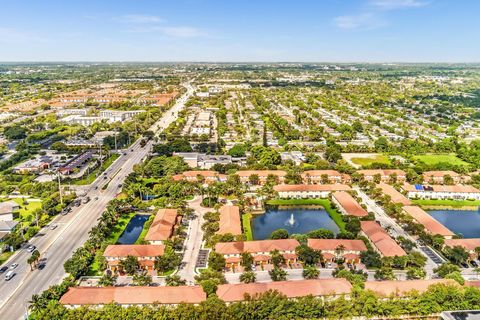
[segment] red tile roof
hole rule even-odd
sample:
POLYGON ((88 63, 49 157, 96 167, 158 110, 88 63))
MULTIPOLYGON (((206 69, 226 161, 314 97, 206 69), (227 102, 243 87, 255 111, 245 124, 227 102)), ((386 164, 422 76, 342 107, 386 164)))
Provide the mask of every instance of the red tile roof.
POLYGON ((222 254, 239 254, 245 252, 255 253, 264 252, 269 252, 276 249, 280 251, 295 251, 295 248, 300 245, 298 241, 294 239, 280 239, 276 240, 266 240, 248 241, 226 242, 220 242, 215 245, 215 252, 222 254))
POLYGON ((219 213, 220 211, 219 229, 216 234, 225 234, 229 233, 234 235, 238 235, 242 234, 240 217, 239 206, 225 205, 220 208, 219 213))
POLYGON ((274 190, 278 192, 311 192, 332 191, 348 191, 352 189, 348 185, 340 184, 330 184, 314 185, 300 184, 298 185, 278 185, 274 186, 274 190))
POLYGON ((144 287, 140 286, 138 287, 72 287, 60 298, 60 303, 67 305, 89 305, 106 304, 114 302, 122 305, 149 304, 157 303, 164 304, 170 304, 189 303, 196 304, 206 300, 206 295, 200 286, 185 286, 171 287, 167 286, 155 287, 144 287))
POLYGON ((260 177, 266 177, 269 175, 273 175, 281 177, 283 177, 287 174, 286 171, 280 170, 241 170, 234 173, 241 177, 249 177, 254 174, 258 175, 260 177))
POLYGON ((480 247, 480 238, 468 238, 464 239, 445 239, 444 241, 444 245, 449 247, 460 246, 467 250, 468 251, 473 251, 475 248, 480 247))
POLYGON ((307 243, 310 248, 317 250, 323 250, 332 251, 336 250, 339 246, 343 245, 345 251, 367 251, 367 248, 362 240, 358 240, 336 239, 308 239, 307 243))
POLYGON ((428 287, 432 285, 440 284, 453 285, 458 285, 458 283, 453 280, 449 279, 432 279, 428 280, 410 280, 400 281, 396 280, 394 281, 365 281, 365 290, 371 290, 381 296, 397 295, 401 296, 413 291, 421 293, 427 291, 428 287))
POLYGON ((247 294, 254 297, 270 290, 275 290, 288 297, 289 298, 295 298, 309 295, 318 296, 340 295, 345 294, 350 294, 352 287, 350 283, 344 279, 320 279, 316 280, 281 281, 275 282, 240 284, 226 284, 218 286, 217 295, 218 297, 226 302, 244 301, 246 293, 247 294))
POLYGON ((404 171, 399 169, 384 169, 386 170, 378 169, 370 169, 366 170, 358 170, 357 173, 362 174, 365 176, 373 176, 377 174, 379 174, 382 176, 389 176, 395 173, 396 175, 400 177, 404 177, 406 175, 404 171))
POLYGON ((164 245, 109 245, 105 250, 103 256, 108 257, 125 257, 129 255, 137 257, 154 257, 163 255, 164 251, 164 245))
POLYGON ((403 256, 407 254, 385 231, 377 222, 373 221, 361 221, 361 229, 366 235, 382 255, 391 257, 396 256, 403 256))
POLYGON ((341 177, 342 175, 341 173, 335 170, 307 170, 302 173, 303 178, 304 177, 308 175, 312 177, 321 177, 322 175, 326 175, 330 177, 341 177))
POLYGON ((378 184, 378 186, 383 192, 385 194, 389 195, 394 203, 399 203, 405 205, 411 205, 411 201, 407 198, 401 193, 399 192, 393 187, 385 183, 382 182, 378 184))
POLYGON ((460 174, 457 173, 453 171, 448 171, 427 171, 423 173, 424 178, 427 179, 431 177, 437 177, 442 178, 446 175, 448 175, 452 177, 460 177, 460 174))
POLYGON ((360 217, 367 216, 368 212, 360 206, 360 204, 348 193, 344 191, 340 191, 338 192, 334 192, 332 195, 333 199, 334 197, 340 205, 346 212, 349 215, 360 217))
POLYGON ((171 237, 173 231, 173 227, 175 226, 177 220, 178 212, 176 209, 159 209, 146 235, 144 239, 147 241, 162 241, 166 240, 171 237))
POLYGON ((427 231, 433 234, 439 234, 443 236, 452 236, 456 234, 451 231, 424 211, 424 210, 417 206, 403 206, 403 210, 419 223, 423 225, 427 231))

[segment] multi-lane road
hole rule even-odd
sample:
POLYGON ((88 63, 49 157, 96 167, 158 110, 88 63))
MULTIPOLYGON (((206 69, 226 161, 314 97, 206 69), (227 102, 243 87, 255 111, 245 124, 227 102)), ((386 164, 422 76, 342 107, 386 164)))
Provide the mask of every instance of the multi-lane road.
MULTIPOLYGON (((0 277, 0 319, 20 319, 25 315, 29 301, 33 295, 41 292, 54 284, 60 283, 66 275, 63 266, 64 262, 88 239, 88 231, 93 227, 108 203, 120 190, 119 185, 122 184, 127 175, 131 173, 134 165, 139 163, 149 155, 153 144, 150 140, 144 147, 140 147, 140 139, 133 144, 107 169, 107 180, 101 175, 87 190, 87 195, 91 201, 73 209, 70 213, 64 216, 59 216, 49 225, 56 224, 58 228, 51 230, 49 226, 44 228, 30 241, 40 252, 42 258, 46 258, 46 266, 41 270, 31 270, 26 260, 31 254, 25 250, 19 250, 5 265, 9 266, 14 263, 20 264, 15 270, 16 275, 9 281, 5 281, 0 277), (107 189, 102 190, 103 186, 108 183, 107 189)), ((151 128, 155 132, 159 132, 165 129, 171 123, 176 120, 178 113, 184 106, 186 101, 193 93, 193 88, 190 84, 186 83, 187 92, 177 100, 176 104, 159 119, 151 128)))

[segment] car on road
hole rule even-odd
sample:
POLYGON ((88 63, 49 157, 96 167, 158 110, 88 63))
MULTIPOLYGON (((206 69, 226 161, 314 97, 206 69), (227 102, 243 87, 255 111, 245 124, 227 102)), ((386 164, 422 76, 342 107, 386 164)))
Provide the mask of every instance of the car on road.
POLYGON ((122 188, 122 184, 120 184, 119 183, 118 188, 122 188))
POLYGON ((104 178, 105 179, 109 178, 105 175, 104 178))
POLYGON ((98 200, 98 196, 94 198, 95 201, 98 200))
POLYGON ((33 252, 36 248, 34 245, 30 245, 27 247, 27 251, 29 252, 33 252))
POLYGON ((8 281, 14 277, 15 275, 16 274, 12 271, 8 271, 10 272, 7 272, 5 276, 5 280, 8 281))
POLYGON ((96 186, 95 185, 94 190, 97 190, 98 188, 98 186, 96 186))
POLYGON ((86 196, 82 201, 84 204, 89 202, 90 201, 90 197, 86 196))
POLYGON ((57 224, 53 224, 50 226, 50 230, 54 230, 59 226, 57 224))
POLYGON ((10 270, 12 270, 18 267, 18 263, 14 263, 10 265, 10 270))
POLYGON ((8 269, 8 267, 6 266, 4 266, 0 268, 0 274, 6 272, 8 269))
POLYGON ((133 149, 131 149, 130 152, 133 152, 133 149))
POLYGON ((123 155, 127 155, 126 151, 125 153, 124 151, 123 155))

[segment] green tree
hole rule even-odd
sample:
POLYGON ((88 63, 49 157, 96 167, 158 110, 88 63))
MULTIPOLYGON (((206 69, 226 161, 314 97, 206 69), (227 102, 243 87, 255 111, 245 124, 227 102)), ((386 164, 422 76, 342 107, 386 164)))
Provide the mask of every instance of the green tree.
POLYGON ((279 229, 274 231, 273 231, 270 236, 270 239, 287 239, 289 238, 289 234, 287 230, 285 229, 279 229))
POLYGON ((307 233, 308 238, 315 239, 332 239, 335 237, 334 233, 330 230, 322 228, 314 230, 313 230, 307 233))
POLYGON ((302 274, 305 279, 316 279, 319 277, 320 273, 320 272, 315 266, 311 266, 307 265, 303 270, 302 274))
POLYGON ((285 264, 285 259, 283 255, 276 249, 270 252, 271 260, 274 267, 279 267, 285 264))
POLYGON ((377 280, 396 280, 396 278, 393 272, 393 269, 388 267, 382 267, 378 269, 377 269, 374 275, 374 278, 377 280))
POLYGON ((281 268, 277 267, 274 267, 273 269, 268 272, 273 282, 274 281, 285 281, 287 276, 287 272, 281 268))
POLYGON ((241 254, 241 258, 240 263, 243 267, 245 271, 250 271, 252 270, 252 266, 254 262, 254 260, 252 254, 248 252, 244 252, 242 253, 241 254))
POLYGON ((119 264, 120 268, 123 269, 124 272, 129 275, 134 275, 138 269, 139 268, 139 264, 137 258, 134 256, 128 255, 125 259, 121 260, 119 264))
POLYGON ((295 248, 298 260, 302 261, 305 265, 312 266, 314 266, 320 262, 323 258, 321 251, 315 250, 305 244, 303 244, 295 248))
POLYGON ((214 251, 211 251, 209 254, 208 263, 208 267, 214 270, 218 271, 222 271, 225 267, 226 260, 225 259, 223 255, 218 253, 214 251))
POLYGON ((243 283, 254 283, 256 280, 256 276, 255 272, 251 271, 244 271, 240 276, 240 281, 243 283))
POLYGON ((101 286, 114 286, 116 283, 118 276, 111 273, 105 273, 100 279, 98 283, 101 286))
POLYGON ((186 280, 182 279, 179 275, 170 275, 172 276, 167 276, 165 280, 166 284, 166 286, 181 286, 186 285, 186 280))
POLYGON ((172 247, 167 245, 168 246, 165 246, 164 254, 162 256, 156 257, 154 265, 155 269, 160 273, 163 273, 168 271, 173 270, 179 266, 181 262, 181 257, 176 253, 172 247))
POLYGON ((460 268, 456 265, 451 263, 443 263, 443 264, 433 270, 435 274, 442 278, 445 278, 446 275, 455 272, 460 272, 460 268))
POLYGON ((136 286, 149 286, 152 282, 152 278, 145 270, 144 272, 135 274, 133 276, 133 285, 136 286))

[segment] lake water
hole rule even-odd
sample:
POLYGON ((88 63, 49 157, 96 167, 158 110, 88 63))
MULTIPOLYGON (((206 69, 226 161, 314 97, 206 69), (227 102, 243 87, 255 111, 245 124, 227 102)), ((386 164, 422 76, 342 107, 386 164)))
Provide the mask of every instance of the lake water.
POLYGON ((476 210, 475 211, 469 210, 429 210, 428 213, 434 218, 449 229, 454 232, 460 234, 465 238, 476 238, 480 237, 480 211, 476 210))
POLYGON ((316 208, 290 206, 286 207, 269 207, 264 214, 255 216, 251 221, 253 236, 254 240, 261 240, 269 238, 272 232, 279 229, 286 229, 291 234, 302 234, 307 233, 310 231, 322 228, 333 231, 335 234, 339 232, 339 229, 326 210, 322 208, 316 208))
POLYGON ((150 216, 146 215, 142 215, 138 214, 132 217, 132 218, 127 225, 117 242, 119 244, 134 244, 138 238, 143 229, 143 226, 150 216))

